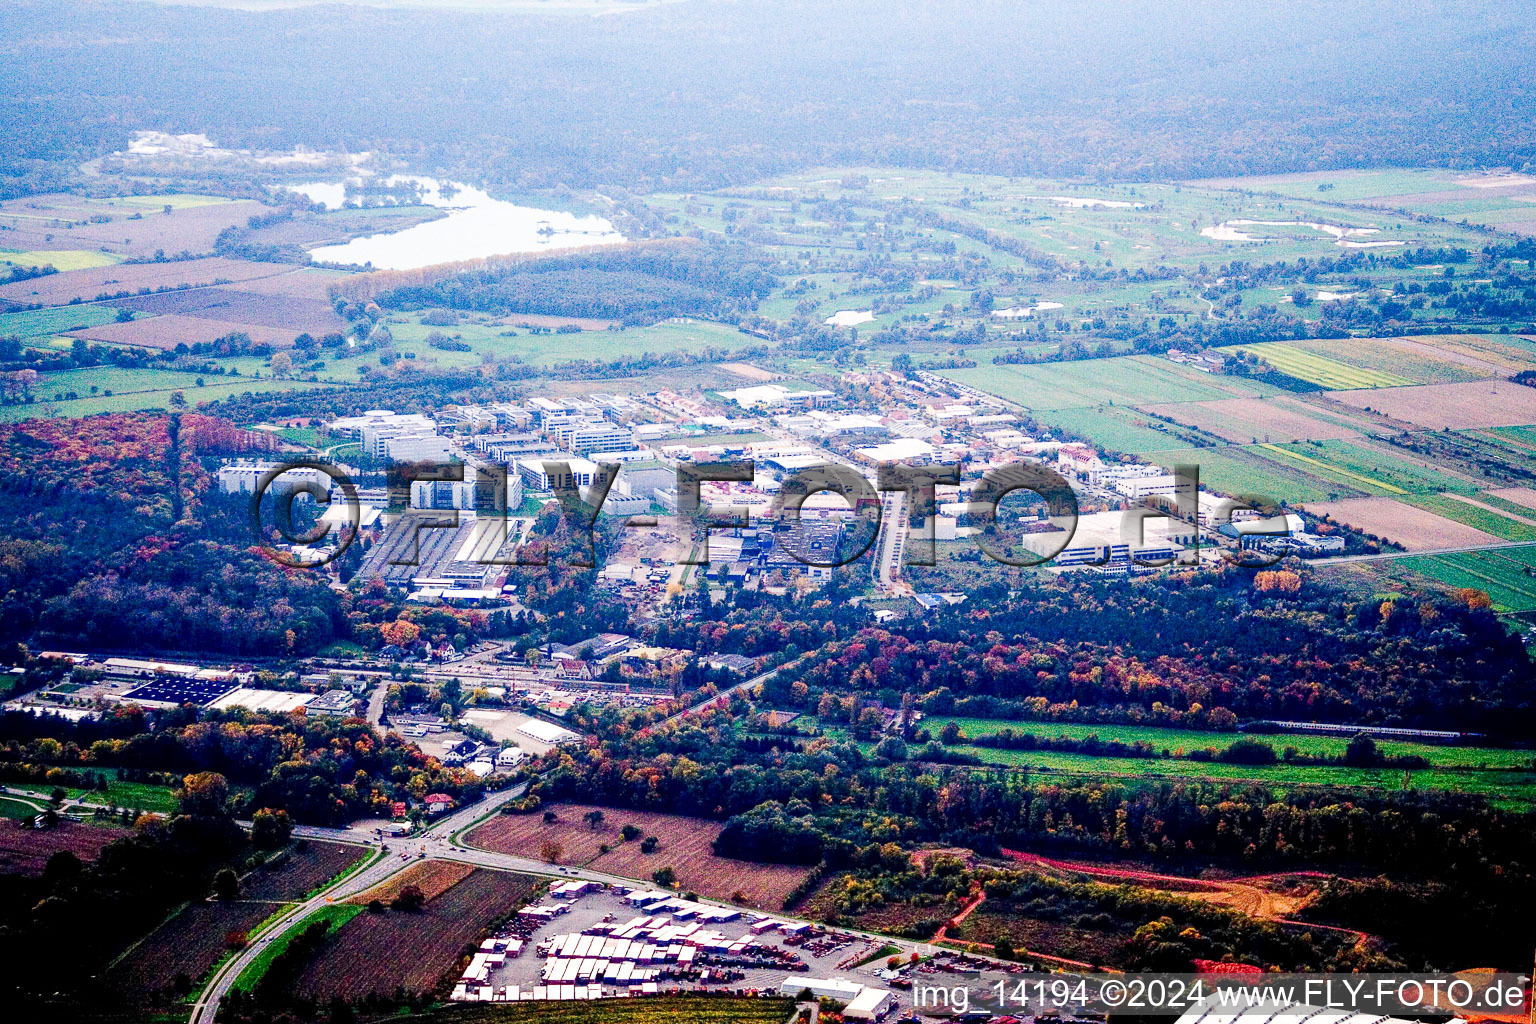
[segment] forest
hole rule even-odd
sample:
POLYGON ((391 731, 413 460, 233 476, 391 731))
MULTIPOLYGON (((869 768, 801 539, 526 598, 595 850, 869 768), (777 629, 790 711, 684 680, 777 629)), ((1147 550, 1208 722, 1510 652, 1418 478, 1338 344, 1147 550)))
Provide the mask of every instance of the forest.
POLYGON ((667 247, 614 247, 469 270, 426 285, 399 287, 380 296, 379 305, 403 310, 436 307, 497 314, 520 313, 618 320, 629 327, 675 316, 729 318, 751 311, 778 283, 764 257, 738 242, 705 246, 667 247))
POLYGON ((918 166, 1019 175, 1167 179, 1369 165, 1524 165, 1533 158, 1524 59, 1534 41, 1529 5, 1504 3, 1407 5, 1380 0, 1340 7, 1311 0, 1262 10, 1233 0, 1184 9, 1134 0, 1093 5, 973 3, 962 18, 941 7, 892 9, 874 0, 828 5, 799 0, 753 5, 693 0, 607 17, 323 6, 271 11, 30 1, 7 6, 0 23, 12 45, 0 59, 0 75, 13 86, 0 99, 0 196, 48 186, 81 160, 123 148, 134 128, 204 133, 228 147, 381 149, 418 167, 512 188, 606 186, 700 188, 742 183, 809 166, 918 166))

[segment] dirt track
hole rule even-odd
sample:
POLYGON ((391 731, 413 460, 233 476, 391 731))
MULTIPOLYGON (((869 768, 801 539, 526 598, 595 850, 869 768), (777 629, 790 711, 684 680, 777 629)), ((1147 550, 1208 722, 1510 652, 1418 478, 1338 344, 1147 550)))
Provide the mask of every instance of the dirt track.
POLYGON ((1076 874, 1111 883, 1129 883, 1173 892, 1190 899, 1230 907, 1249 916, 1287 926, 1333 931, 1352 935, 1358 945, 1371 938, 1367 932, 1331 925, 1297 920, 1293 917, 1309 903, 1311 895, 1298 896, 1277 891, 1273 886, 1283 879, 1306 878, 1324 879, 1331 876, 1321 872, 1299 871, 1254 875, 1222 880, 1196 879, 1092 862, 1058 860, 1004 848, 1003 853, 1009 859, 1054 873, 1076 874))

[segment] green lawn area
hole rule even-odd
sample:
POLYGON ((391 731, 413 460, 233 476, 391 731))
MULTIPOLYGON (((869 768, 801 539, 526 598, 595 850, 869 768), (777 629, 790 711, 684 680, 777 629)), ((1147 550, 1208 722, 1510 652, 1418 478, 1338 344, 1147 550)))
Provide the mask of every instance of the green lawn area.
POLYGON ((1213 381, 1197 380, 1167 361, 1143 356, 1127 356, 1057 363, 977 366, 971 369, 943 370, 942 375, 1020 404, 1032 410, 1077 409, 1109 404, 1128 405, 1211 400, 1259 395, 1258 388, 1223 379, 1219 387, 1213 381))
POLYGON ((16 798, 0 796, 0 818, 13 819, 20 819, 30 817, 38 812, 35 807, 16 798))
POLYGON ((25 339, 51 336, 75 329, 96 326, 115 321, 117 310, 97 305, 79 304, 0 314, 0 337, 16 336, 25 339))
POLYGON ((244 992, 252 991, 277 957, 286 950, 293 940, 309 925, 322 921, 330 922, 332 935, 359 914, 366 910, 361 904, 336 903, 322 906, 309 915, 289 922, 286 928, 254 959, 243 969, 233 985, 234 989, 244 992))
MULTIPOLYGON (((1503 540, 1518 541, 1536 541, 1536 527, 1507 517, 1498 513, 1440 494, 1417 494, 1403 499, 1408 503, 1490 534, 1503 540)), ((1536 515, 1525 509, 1527 519, 1536 519, 1536 515)))
POLYGON ((1527 570, 1536 571, 1536 548, 1511 548, 1504 550, 1421 556, 1397 560, 1398 567, 1454 588, 1474 588, 1488 592, 1496 611, 1508 613, 1536 611, 1536 576, 1528 575, 1527 570))
MULTIPOLYGON (((733 350, 764 344, 762 339, 743 333, 730 326, 704 321, 681 323, 665 322, 646 327, 633 327, 620 330, 596 330, 562 334, 533 334, 524 328, 472 323, 440 328, 422 325, 414 315, 409 322, 388 324, 398 348, 414 352, 419 359, 451 367, 479 365, 483 352, 498 357, 517 356, 532 365, 546 367, 576 360, 608 361, 651 354, 698 353, 710 348, 733 350), (434 329, 471 345, 469 352, 435 350, 425 344, 425 336, 434 329)), ((327 368, 340 371, 360 364, 352 361, 336 361, 327 368)))
MULTIPOLYGON (((0 422, 12 422, 45 417, 80 417, 103 413, 169 408, 175 388, 152 391, 140 391, 123 394, 88 396, 71 400, 53 401, 53 391, 38 392, 37 400, 30 404, 0 406, 0 422)), ((183 394, 190 406, 245 393, 262 393, 311 389, 336 385, 323 382, 315 383, 288 380, 237 378, 219 378, 209 376, 204 387, 186 387, 183 394)), ((176 371, 140 371, 156 373, 167 373, 176 371)))
MULTIPOLYGON (((997 733, 1004 728, 1040 736, 1065 736, 1079 739, 1095 735, 1104 740, 1117 740, 1128 743, 1147 742, 1157 749, 1173 751, 1211 748, 1222 750, 1240 738, 1250 737, 1270 744, 1278 753, 1293 745, 1303 754, 1315 756, 1343 756, 1349 737, 1301 732, 1277 733, 1235 733, 1136 726, 1001 720, 934 715, 920 724, 935 734, 949 722, 956 722, 967 737, 997 733)), ((1378 746, 1385 755, 1420 755, 1437 767, 1522 768, 1531 766, 1536 757, 1536 750, 1417 743, 1379 739, 1378 746)))
POLYGON ((109 253, 92 250, 41 250, 23 251, 0 249, 0 263, 29 268, 50 266, 61 272, 113 265, 121 261, 122 257, 109 253))
POLYGON ((176 210, 223 204, 236 201, 227 197, 184 193, 118 197, 102 201, 109 205, 127 206, 144 209, 161 210, 167 205, 176 210))
POLYGON ((1225 448, 1190 448, 1150 451, 1141 454, 1148 460, 1169 469, 1179 465, 1195 465, 1199 467, 1202 487, 1230 495, 1257 495, 1292 502, 1325 500, 1335 493, 1354 494, 1354 489, 1338 486, 1307 473, 1297 466, 1281 464, 1276 458, 1268 458, 1256 447, 1229 447, 1225 448))
POLYGON ((1318 441, 1259 445, 1261 449, 1273 453, 1281 460, 1295 461, 1306 467, 1308 472, 1372 494, 1395 496, 1413 493, 1430 493, 1448 490, 1472 490, 1473 486, 1446 474, 1414 463, 1406 459, 1345 440, 1322 440, 1318 441))

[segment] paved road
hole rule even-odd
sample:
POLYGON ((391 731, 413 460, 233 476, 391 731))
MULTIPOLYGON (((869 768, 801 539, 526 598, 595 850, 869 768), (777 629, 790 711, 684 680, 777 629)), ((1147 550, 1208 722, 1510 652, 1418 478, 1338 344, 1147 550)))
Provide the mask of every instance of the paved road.
MULTIPOLYGON (((471 850, 452 844, 452 836, 526 791, 526 784, 495 793, 437 821, 421 836, 408 839, 385 839, 388 854, 353 875, 282 912, 260 937, 221 967, 200 996, 191 1013, 190 1024, 213 1024, 219 1004, 243 971, 292 924, 326 904, 354 896, 377 885, 421 860, 420 854, 424 849, 427 857, 463 861, 481 866, 539 874, 553 874, 549 865, 536 861, 471 850)), ((378 848, 378 841, 371 831, 300 826, 293 829, 296 836, 378 848)))

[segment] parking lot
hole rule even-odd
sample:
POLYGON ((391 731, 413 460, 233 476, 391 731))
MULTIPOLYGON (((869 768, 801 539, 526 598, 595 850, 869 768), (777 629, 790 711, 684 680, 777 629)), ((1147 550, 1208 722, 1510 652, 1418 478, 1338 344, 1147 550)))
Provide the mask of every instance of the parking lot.
POLYGON ((912 954, 932 951, 922 944, 865 937, 796 922, 782 922, 796 934, 761 924, 774 918, 705 904, 703 914, 686 904, 675 912, 647 909, 630 902, 639 894, 621 895, 621 890, 599 889, 572 899, 549 895, 521 913, 498 935, 518 951, 489 966, 483 980, 501 1000, 510 986, 523 994, 537 989, 547 998, 591 998, 594 986, 603 997, 699 990, 777 992, 786 977, 820 980, 835 978, 891 991, 894 1000, 885 1018, 911 1012, 911 993, 899 975, 886 969, 889 956, 899 956, 905 966, 912 954), (555 981, 580 968, 563 966, 585 964, 579 979, 555 981), (555 994, 549 990, 574 986, 581 994, 555 994), (708 913, 733 916, 731 920, 709 920, 708 913), (596 936, 586 943, 566 936, 596 936), (636 937, 625 951, 625 937, 636 937))

